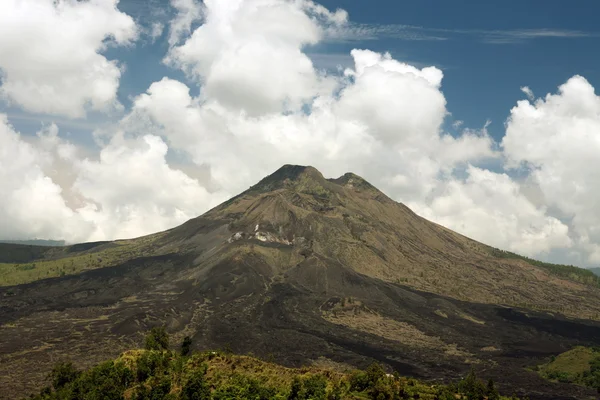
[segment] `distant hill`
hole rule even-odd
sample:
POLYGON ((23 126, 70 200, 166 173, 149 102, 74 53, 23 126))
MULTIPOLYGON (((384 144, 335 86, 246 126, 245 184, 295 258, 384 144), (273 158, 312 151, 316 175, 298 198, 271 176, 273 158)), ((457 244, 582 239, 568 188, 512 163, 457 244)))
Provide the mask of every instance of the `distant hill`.
POLYGON ((376 361, 404 375, 435 381, 457 380, 472 368, 497 382, 502 392, 526 394, 532 399, 586 399, 595 396, 594 389, 547 381, 537 373, 523 369, 579 345, 592 347, 600 345, 600 294, 597 276, 581 268, 543 263, 489 247, 425 219, 389 197, 352 172, 331 180, 312 167, 286 165, 239 195, 174 229, 136 239, 58 247, 0 245, 0 329, 8 334, 0 335, 0 384, 9 399, 38 387, 57 359, 72 358, 82 369, 139 346, 147 329, 163 323, 176 342, 189 335, 200 350, 229 347, 236 353, 267 357, 293 368, 319 361, 365 367, 376 361))
POLYGON ((58 241, 56 240, 44 240, 40 239, 26 240, 1 240, 0 238, 0 243, 15 244, 29 245, 42 246, 63 246, 67 243, 63 240, 58 241))
POLYGON ((594 268, 590 268, 590 272, 591 271, 598 276, 600 276, 600 267, 596 267, 594 268))

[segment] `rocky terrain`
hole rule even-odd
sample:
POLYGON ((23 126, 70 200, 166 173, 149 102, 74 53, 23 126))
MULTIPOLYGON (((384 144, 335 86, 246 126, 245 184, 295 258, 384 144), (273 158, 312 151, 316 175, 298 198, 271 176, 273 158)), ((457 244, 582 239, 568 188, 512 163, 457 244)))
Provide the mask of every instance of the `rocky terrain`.
POLYGON ((388 197, 360 177, 349 173, 337 179, 326 179, 312 167, 285 166, 246 191, 197 218, 168 231, 133 240, 58 247, 39 247, 0 243, 0 398, 15 398, 35 391, 56 361, 69 358, 84 368, 140 345, 149 327, 164 324, 175 342, 190 335, 197 349, 231 348, 235 352, 271 357, 289 367, 326 362, 364 367, 377 360, 405 375, 436 381, 457 379, 473 366, 481 377, 494 379, 504 393, 526 394, 532 399, 595 399, 595 390, 566 383, 550 382, 526 368, 577 346, 600 345, 600 291, 596 281, 577 269, 548 268, 521 258, 503 257, 498 251, 424 219, 388 197))

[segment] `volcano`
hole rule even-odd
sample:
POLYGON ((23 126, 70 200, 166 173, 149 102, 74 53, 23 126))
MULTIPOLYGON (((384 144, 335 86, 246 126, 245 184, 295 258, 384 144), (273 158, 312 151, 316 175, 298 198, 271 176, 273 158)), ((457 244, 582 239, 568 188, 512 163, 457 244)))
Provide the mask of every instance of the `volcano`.
POLYGON ((505 393, 527 394, 531 399, 592 399, 596 391, 571 384, 546 381, 528 368, 573 347, 600 345, 600 290, 595 276, 577 268, 540 263, 492 248, 424 219, 390 198, 356 174, 348 173, 336 179, 327 179, 313 167, 286 165, 239 195, 174 229, 132 240, 81 244, 67 247, 40 247, 0 243, 0 285, 0 398, 22 397, 37 389, 55 362, 67 358, 84 367, 117 356, 121 351, 141 346, 145 334, 152 326, 165 325, 174 343, 190 335, 196 349, 229 348, 237 353, 268 357, 285 365, 321 364, 341 368, 353 366, 364 367, 376 360, 402 374, 437 381, 454 380, 473 368, 486 378, 493 378, 505 393))

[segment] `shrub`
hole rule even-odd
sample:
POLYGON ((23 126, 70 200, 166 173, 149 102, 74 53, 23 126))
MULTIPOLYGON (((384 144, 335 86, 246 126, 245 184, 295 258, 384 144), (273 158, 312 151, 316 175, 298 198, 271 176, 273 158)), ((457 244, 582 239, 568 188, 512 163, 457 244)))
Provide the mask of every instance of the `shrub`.
POLYGON ((210 389, 206 381, 205 376, 207 368, 205 364, 200 370, 196 370, 189 378, 184 385, 182 389, 181 396, 182 400, 208 400, 211 398, 211 394, 210 389))
POLYGON ((270 400, 276 397, 276 390, 265 386, 257 380, 252 378, 241 375, 233 375, 226 384, 217 389, 213 394, 213 400, 235 400, 240 399, 263 400, 270 400))
POLYGON ((78 377, 79 373, 74 366, 72 362, 58 362, 53 368, 49 376, 52 383, 52 387, 56 390, 60 389, 67 384, 73 381, 78 377))
POLYGON ((365 391, 369 388, 369 379, 366 373, 362 371, 357 370, 357 371, 352 372, 349 379, 350 383, 350 391, 360 392, 365 391))
POLYGON ((144 385, 138 388, 135 394, 134 400, 158 400, 175 399, 175 396, 169 394, 171 390, 171 380, 169 376, 164 376, 155 384, 148 387, 144 385))
POLYGON ((124 392, 133 380, 133 375, 130 369, 120 362, 107 361, 82 374, 71 384, 70 396, 59 397, 62 399, 86 399, 93 400, 97 399, 108 400, 121 400, 124 392))
POLYGON ((303 388, 305 399, 318 400, 325 400, 326 394, 327 381, 325 377, 321 375, 312 375, 304 380, 303 384, 303 388))
POLYGON ((327 381, 325 377, 321 375, 312 375, 303 379, 295 377, 291 384, 290 393, 288 397, 289 400, 325 400, 327 397, 327 381))
POLYGON ((148 351, 142 354, 138 359, 136 365, 136 377, 139 382, 143 382, 150 377, 158 374, 159 371, 164 371, 168 369, 170 362, 170 354, 165 352, 148 351))

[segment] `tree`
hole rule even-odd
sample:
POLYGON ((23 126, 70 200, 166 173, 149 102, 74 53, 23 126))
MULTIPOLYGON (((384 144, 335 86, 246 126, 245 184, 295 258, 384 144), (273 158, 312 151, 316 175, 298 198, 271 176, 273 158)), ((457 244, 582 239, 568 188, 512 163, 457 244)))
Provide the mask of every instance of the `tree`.
POLYGON ((189 355, 191 348, 192 343, 192 339, 188 336, 186 336, 183 340, 181 348, 181 354, 182 356, 186 356, 189 355))
POLYGON ((205 376, 207 369, 205 364, 202 369, 193 373, 191 377, 187 380, 182 389, 181 394, 181 398, 184 400, 209 400, 211 397, 211 392, 209 387, 206 381, 205 376))
POLYGON ((145 346, 146 350, 168 350, 169 344, 169 340, 168 335, 164 326, 158 327, 153 327, 150 332, 146 337, 145 346))
POLYGON ((372 363, 367 369, 366 372, 368 379, 370 387, 374 387, 378 380, 386 376, 386 372, 385 371, 380 364, 376 363, 372 363))
POLYGON ((327 381, 325 377, 321 375, 312 375, 303 379, 296 377, 295 376, 292 382, 290 392, 288 396, 288 400, 325 400, 327 397, 327 381))
POLYGON ((485 396, 486 388, 484 383, 479 379, 477 377, 473 368, 471 368, 470 372, 464 379, 459 382, 458 386, 459 390, 462 394, 466 395, 469 400, 483 400, 485 396))
POLYGON ((325 377, 321 375, 312 375, 309 377, 304 379, 303 386, 304 398, 314 400, 326 400, 326 393, 327 381, 325 377))
POLYGON ((498 391, 491 377, 488 381, 487 388, 486 392, 488 400, 499 400, 500 396, 498 391))
POLYGON ((51 372, 49 377, 52 383, 53 389, 57 390, 61 388, 67 384, 73 381, 78 377, 79 373, 74 366, 72 362, 58 362, 53 368, 51 372))

